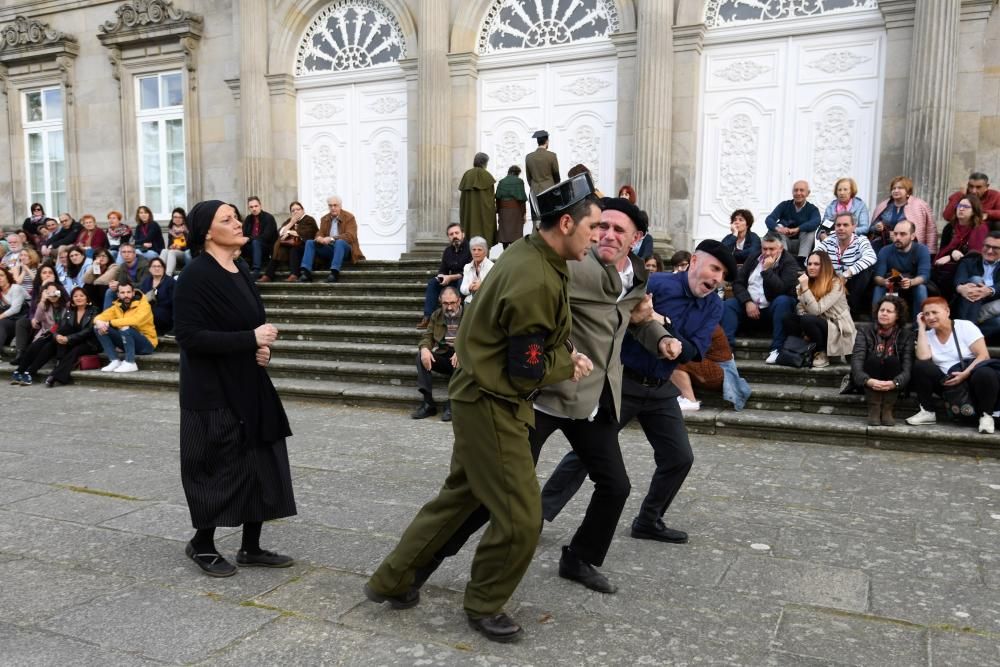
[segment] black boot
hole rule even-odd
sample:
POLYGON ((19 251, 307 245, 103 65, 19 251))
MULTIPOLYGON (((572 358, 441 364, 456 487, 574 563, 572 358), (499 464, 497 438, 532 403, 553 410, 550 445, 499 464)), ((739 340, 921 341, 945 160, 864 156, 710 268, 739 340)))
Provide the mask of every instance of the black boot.
POLYGON ((298 278, 298 282, 303 283, 307 283, 312 282, 311 272, 303 267, 298 278))
POLYGON ((415 411, 411 413, 411 419, 424 419, 430 416, 437 414, 437 407, 432 399, 425 399, 415 411))
POLYGON ((870 426, 880 426, 882 423, 881 418, 884 392, 875 391, 866 387, 865 392, 868 409, 867 424, 870 426))
POLYGON ((443 408, 441 419, 442 422, 450 422, 452 419, 452 415, 451 410, 450 401, 446 401, 443 408))
POLYGON ((339 271, 331 269, 328 277, 326 281, 328 283, 337 283, 339 275, 339 271))

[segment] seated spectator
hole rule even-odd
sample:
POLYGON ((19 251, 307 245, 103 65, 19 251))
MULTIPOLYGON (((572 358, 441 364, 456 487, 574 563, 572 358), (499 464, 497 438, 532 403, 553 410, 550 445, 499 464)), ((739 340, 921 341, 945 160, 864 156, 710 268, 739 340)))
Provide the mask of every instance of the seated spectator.
POLYGON ((191 259, 191 253, 188 247, 188 230, 186 222, 186 212, 182 207, 173 209, 167 231, 168 235, 169 245, 161 252, 160 257, 165 263, 166 269, 166 275, 171 276, 175 275, 178 263, 182 266, 186 265, 191 259))
MULTIPOLYGON (((585 165, 580 162, 569 169, 567 173, 567 179, 569 179, 584 173, 592 175, 590 169, 585 165)), ((599 198, 604 198, 604 193, 594 187, 594 195, 599 198)))
POLYGON ((836 275, 846 282, 848 301, 852 313, 856 317, 868 316, 871 301, 867 296, 877 260, 877 256, 868 239, 858 234, 856 221, 852 212, 843 212, 836 215, 832 234, 820 244, 819 249, 827 254, 833 265, 836 275))
POLYGON ((982 254, 971 253, 962 259, 956 272, 956 306, 958 318, 976 323, 988 341, 1000 341, 1000 299, 996 288, 1000 280, 1000 273, 997 269, 1000 265, 1000 231, 992 231, 983 243, 982 254))
POLYGON ((29 386, 33 381, 32 376, 54 355, 54 332, 58 323, 62 318, 63 312, 67 305, 66 296, 55 280, 41 285, 41 297, 31 319, 32 327, 36 332, 31 342, 19 356, 19 362, 13 374, 11 384, 29 386))
POLYGON ((956 214, 953 220, 946 225, 942 232, 940 243, 940 249, 934 258, 931 271, 931 279, 938 288, 942 297, 949 301, 955 295, 955 281, 958 265, 965 256, 971 252, 981 252, 983 244, 989 232, 989 226, 983 222, 983 212, 978 196, 970 194, 961 198, 956 205, 956 214))
POLYGON ((57 220, 50 218, 46 218, 40 227, 37 237, 37 248, 42 258, 48 258, 52 256, 52 250, 51 241, 56 232, 59 228, 59 224, 57 220))
POLYGON ((928 295, 927 286, 930 275, 930 254, 926 246, 915 241, 915 225, 908 220, 894 226, 892 233, 893 243, 881 249, 878 253, 873 279, 875 286, 873 296, 873 303, 877 303, 886 293, 895 294, 908 301, 912 312, 919 312, 921 305, 928 295))
POLYGON ((662 259, 659 254, 653 253, 649 258, 644 261, 644 266, 648 273, 660 272, 664 271, 664 265, 662 259))
POLYGON ((852 214, 856 224, 855 234, 864 235, 868 233, 870 225, 869 211, 865 203, 857 195, 858 190, 857 184, 853 178, 841 178, 834 185, 834 198, 826 207, 820 226, 817 231, 817 242, 822 242, 833 233, 836 219, 838 214, 848 212, 852 214))
POLYGON ((67 251, 67 259, 64 270, 60 276, 61 281, 67 294, 75 287, 82 287, 85 283, 85 277, 91 266, 92 260, 87 258, 83 250, 76 246, 71 246, 67 251))
POLYGON ((135 227, 133 231, 132 243, 138 255, 148 260, 159 256, 165 246, 162 229, 155 220, 152 212, 147 206, 141 205, 136 209, 135 220, 135 227))
POLYGON ((910 425, 936 424, 936 414, 933 409, 933 395, 941 395, 945 389, 967 382, 976 411, 979 415, 979 432, 993 434, 995 425, 992 414, 999 408, 1000 384, 1000 362, 991 360, 983 335, 976 325, 966 320, 952 320, 947 302, 942 297, 930 297, 925 301, 917 318, 916 358, 912 372, 912 387, 917 394, 920 406, 919 412, 905 420, 910 425))
POLYGON ((793 183, 792 199, 784 201, 777 205, 765 221, 768 230, 777 234, 784 248, 790 251, 793 256, 805 257, 813 250, 815 233, 820 223, 820 213, 817 207, 808 201, 810 190, 809 184, 804 179, 793 183))
POLYGON ((166 263, 159 258, 155 258, 149 262, 149 274, 139 286, 139 291, 143 294, 153 310, 155 329, 159 337, 173 330, 173 313, 175 280, 166 271, 166 263))
POLYGON ((107 248, 108 242, 107 237, 104 231, 97 226, 96 218, 92 215, 88 213, 83 215, 80 221, 82 228, 74 241, 74 245, 78 247, 83 251, 87 258, 92 258, 96 250, 107 248))
POLYGON ((477 236, 470 239, 469 246, 472 257, 472 261, 465 265, 463 272, 463 277, 460 287, 460 292, 465 298, 465 303, 471 303, 482 282, 494 264, 487 256, 489 249, 487 241, 482 237, 477 236))
POLYGON ((909 314, 905 301, 894 295, 885 295, 875 305, 874 321, 871 326, 861 329, 856 337, 851 360, 851 378, 855 386, 864 388, 868 410, 867 424, 871 426, 895 426, 894 406, 901 391, 905 390, 910 381, 914 349, 914 335, 909 323, 909 314))
POLYGON ((29 316, 35 312, 41 298, 43 284, 54 281, 63 295, 68 302, 68 294, 64 288, 52 260, 48 260, 38 268, 30 290, 26 287, 29 297, 28 307, 26 311, 26 316, 17 321, 15 327, 16 355, 12 361, 15 365, 20 362, 21 357, 29 345, 36 332, 33 323, 33 318, 29 316))
MULTIPOLYGON (((54 336, 56 364, 45 380, 45 387, 51 388, 60 384, 72 384, 71 373, 82 355, 96 354, 100 349, 94 332, 93 321, 97 314, 96 308, 89 302, 83 289, 75 288, 70 296, 70 303, 59 322, 54 336)), ((44 365, 43 361, 38 367, 44 365)))
POLYGON ((641 235, 640 239, 633 244, 631 252, 641 259, 645 260, 652 256, 655 238, 648 232, 641 235))
POLYGON ((750 391, 746 381, 739 377, 733 355, 721 325, 717 325, 713 332, 711 341, 705 354, 701 360, 688 362, 678 365, 673 371, 669 379, 682 394, 677 398, 681 411, 699 411, 700 403, 694 392, 695 388, 721 392, 726 400, 733 402, 736 410, 742 410, 750 391), (727 364, 731 367, 734 380, 739 384, 735 396, 728 391, 726 386, 728 373, 727 364))
POLYGON ((807 257, 805 273, 799 276, 797 288, 798 300, 795 312, 786 314, 784 318, 784 329, 786 334, 804 338, 817 345, 811 366, 816 369, 828 367, 830 357, 837 357, 850 354, 853 349, 856 329, 848 306, 844 281, 835 274, 832 262, 824 251, 815 251, 807 257))
POLYGON ((247 254, 250 261, 250 267, 254 280, 259 279, 262 272, 270 260, 273 247, 277 240, 277 224, 273 214, 263 210, 260 198, 254 195, 248 198, 247 202, 249 214, 244 221, 244 236, 250 239, 247 244, 248 248, 247 254))
POLYGON ((19 235, 15 233, 7 234, 6 240, 7 251, 0 259, 0 266, 10 270, 19 264, 21 259, 20 255, 24 245, 19 235))
POLYGON ((785 252, 781 237, 775 232, 768 232, 762 240, 761 254, 749 257, 741 268, 733 285, 734 298, 725 299, 722 322, 730 348, 734 347, 736 333, 741 325, 763 325, 771 328, 770 353, 765 361, 770 364, 775 363, 786 336, 783 323, 785 315, 793 311, 796 303, 796 288, 799 270, 798 262, 789 252, 785 252))
POLYGON ((429 279, 425 292, 424 315, 417 325, 417 329, 425 329, 429 325, 430 317, 439 301, 442 289, 449 285, 459 286, 464 275, 464 267, 472 261, 472 257, 468 242, 464 238, 464 234, 459 223, 451 223, 447 228, 446 232, 449 240, 449 244, 442 253, 442 258, 437 275, 429 279))
POLYGON ((60 226, 50 238, 50 247, 56 250, 67 249, 73 245, 82 230, 82 225, 76 221, 67 213, 61 213, 58 218, 60 226))
MULTIPOLYGON (((437 372, 450 378, 458 364, 458 360, 454 347, 455 340, 463 313, 461 296, 453 284, 442 288, 440 299, 441 306, 432 313, 429 324, 420 341, 416 360, 418 389, 424 399, 421 404, 411 415, 411 419, 422 419, 437 414, 437 405, 433 397, 432 372, 437 372)), ((451 421, 450 402, 445 401, 441 421, 451 421)))
POLYGON ((876 205, 871 217, 872 223, 869 229, 869 237, 876 252, 891 244, 893 230, 898 222, 906 220, 913 224, 916 241, 927 247, 931 253, 937 249, 937 228, 929 205, 923 200, 913 195, 913 184, 910 178, 898 175, 889 183, 890 197, 876 205))
POLYGON ((754 215, 747 209, 738 209, 732 212, 730 226, 731 233, 722 239, 721 243, 729 249, 738 265, 742 265, 748 257, 760 254, 761 240, 759 236, 750 230, 754 221, 754 215))
POLYGON ((259 281, 263 283, 273 281, 278 265, 283 262, 287 263, 290 273, 286 281, 293 282, 298 280, 300 268, 302 263, 304 245, 306 241, 313 240, 318 232, 318 226, 314 218, 305 214, 303 205, 297 201, 293 201, 289 206, 290 218, 279 228, 276 242, 272 249, 272 257, 259 281))
POLYGON ((24 230, 30 239, 37 237, 46 220, 43 206, 40 202, 31 203, 30 210, 30 215, 23 221, 21 229, 24 230))
POLYGON ((139 370, 135 360, 136 355, 147 355, 152 354, 158 342, 152 310, 141 291, 135 290, 130 282, 123 278, 119 283, 117 289, 117 298, 109 308, 97 315, 94 319, 95 334, 100 345, 110 362, 100 370, 106 372, 128 373, 139 370), (124 360, 119 360, 116 348, 122 349, 124 353, 124 360))
POLYGON ((671 268, 671 272, 676 273, 686 272, 690 266, 691 252, 681 250, 674 253, 671 257, 669 261, 671 268))
POLYGON ((113 210, 107 214, 108 228, 106 232, 106 236, 108 241, 108 248, 113 258, 117 259, 121 243, 131 242, 132 235, 132 231, 130 227, 122 222, 124 217, 121 212, 113 210))
POLYGON ((347 258, 353 265, 365 259, 360 247, 358 237, 358 226, 354 215, 342 207, 342 199, 338 196, 333 196, 327 200, 329 212, 321 218, 318 232, 313 239, 306 241, 302 258, 300 282, 310 282, 315 256, 330 260, 330 273, 326 282, 331 283, 337 282, 343 263, 347 258))
POLYGON ((142 283, 148 274, 149 263, 145 257, 139 255, 136 249, 131 242, 120 244, 119 250, 117 280, 111 280, 107 282, 110 294, 110 300, 106 296, 105 308, 110 307, 110 303, 117 295, 118 281, 127 282, 134 286, 142 283))
POLYGON ((991 189, 988 176, 981 172, 972 172, 969 177, 965 191, 960 190, 951 195, 943 212, 942 216, 947 222, 955 221, 958 203, 968 195, 974 195, 979 198, 983 214, 982 219, 992 230, 1000 230, 1000 191, 991 189))
POLYGON ((630 185, 626 184, 621 187, 617 196, 620 198, 627 199, 630 203, 635 204, 637 203, 637 195, 635 189, 630 185))
POLYGON ((32 247, 25 247, 20 251, 19 261, 11 267, 11 273, 14 281, 24 287, 30 296, 33 294, 34 280, 40 260, 39 255, 32 247))
POLYGON ((10 272, 7 268, 0 266, 0 350, 15 337, 17 321, 26 317, 30 300, 25 289, 14 281, 10 272))
POLYGON ((84 277, 84 288, 91 304, 103 304, 110 282, 117 279, 120 267, 115 261, 109 250, 104 249, 96 252, 91 265, 91 270, 87 271, 84 277))

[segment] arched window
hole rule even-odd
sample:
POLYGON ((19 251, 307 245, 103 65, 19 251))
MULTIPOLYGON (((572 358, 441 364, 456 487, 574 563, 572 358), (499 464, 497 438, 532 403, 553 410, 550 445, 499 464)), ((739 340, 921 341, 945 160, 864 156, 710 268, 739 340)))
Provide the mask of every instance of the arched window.
POLYGON ((605 38, 619 29, 619 16, 613 0, 500 0, 495 0, 487 13, 478 41, 478 53, 487 54, 503 51, 562 45, 577 42, 605 38))
POLYGON ((710 28, 727 26, 740 23, 752 23, 822 15, 845 12, 876 9, 879 3, 875 0, 709 0, 706 11, 706 25, 710 28))
POLYGON ((405 43, 400 26, 394 15, 379 0, 336 0, 319 13, 308 26, 297 50, 295 72, 297 76, 322 73, 352 71, 393 63, 405 57, 405 43))

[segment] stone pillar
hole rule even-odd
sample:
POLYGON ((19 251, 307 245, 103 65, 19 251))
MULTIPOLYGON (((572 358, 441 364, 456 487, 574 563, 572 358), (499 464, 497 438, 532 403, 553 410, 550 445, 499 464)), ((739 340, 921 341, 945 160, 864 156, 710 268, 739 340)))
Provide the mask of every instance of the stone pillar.
POLYGON ((883 88, 881 93, 882 105, 879 171, 876 178, 875 192, 860 195, 873 203, 889 197, 888 183, 895 177, 905 173, 903 162, 906 143, 907 113, 907 98, 909 89, 910 57, 912 49, 915 6, 914 0, 880 0, 879 7, 884 19, 886 31, 885 47, 886 51, 883 88))
POLYGON ((273 182, 271 166, 273 158, 270 90, 267 79, 267 62, 266 35, 262 33, 268 24, 268 4, 266 0, 244 0, 239 4, 240 18, 240 103, 242 184, 244 197, 254 195, 261 197, 267 205, 274 206, 271 189, 273 182))
POLYGON ((905 174, 912 178, 916 195, 928 201, 935 214, 942 210, 949 191, 949 172, 953 143, 961 0, 936 0, 936 2, 917 2, 913 35, 914 48, 911 53, 906 133, 903 166, 905 174))
POLYGON ((654 236, 658 252, 666 252, 671 240, 668 224, 669 218, 672 109, 673 33, 673 3, 659 0, 642 0, 637 2, 637 60, 633 164, 633 179, 640 206, 648 212, 650 219, 650 231, 654 236))
POLYGON ((442 241, 450 212, 452 182, 451 173, 451 84, 448 60, 449 38, 449 3, 437 1, 419 2, 418 19, 420 37, 418 44, 418 98, 417 119, 419 126, 417 141, 417 178, 416 205, 419 220, 416 241, 442 241))
POLYGON ((689 250, 694 247, 695 217, 694 185, 697 179, 697 155, 699 118, 702 112, 700 105, 700 80, 703 42, 706 29, 704 23, 674 26, 673 32, 674 48, 673 90, 673 125, 671 129, 671 167, 669 220, 673 231, 672 238, 675 247, 689 250))

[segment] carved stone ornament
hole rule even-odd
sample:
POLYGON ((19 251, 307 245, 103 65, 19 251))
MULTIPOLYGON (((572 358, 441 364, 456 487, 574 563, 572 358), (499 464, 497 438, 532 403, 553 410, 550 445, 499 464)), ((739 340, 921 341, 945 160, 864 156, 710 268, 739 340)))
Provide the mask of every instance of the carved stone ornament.
POLYGON ((815 133, 813 163, 813 192, 825 194, 831 192, 837 179, 852 173, 854 153, 854 121, 850 119, 847 109, 837 106, 828 109, 820 120, 815 123, 815 133))
POLYGON ((600 135, 591 125, 583 124, 578 127, 574 136, 568 140, 570 151, 570 164, 583 163, 590 171, 595 182, 600 180, 600 154, 601 140, 600 135))
POLYGON ((820 70, 828 74, 840 73, 844 73, 853 69, 857 66, 870 60, 870 57, 859 55, 847 50, 828 52, 815 60, 808 63, 808 67, 820 70))
POLYGON ((878 9, 878 0, 708 0, 705 13, 706 19, 705 23, 710 29, 744 23, 756 23, 833 14, 838 13, 878 9))
POLYGON ((179 24, 194 23, 200 26, 203 20, 201 16, 186 11, 175 9, 171 0, 134 0, 123 3, 116 11, 116 19, 107 21, 99 27, 99 32, 108 35, 123 31, 128 31, 171 24, 179 24))
POLYGON ((384 115, 393 113, 403 107, 407 103, 397 97, 387 96, 383 96, 378 98, 368 105, 368 108, 378 114, 384 115))
POLYGON ((493 151, 495 164, 499 165, 500 170, 504 170, 509 168, 509 166, 521 164, 526 153, 526 146, 517 133, 511 130, 507 130, 503 134, 499 142, 495 144, 493 151))
POLYGON ((585 97, 590 96, 603 89, 611 85, 611 83, 603 79, 591 76, 587 76, 578 78, 562 88, 563 91, 568 92, 580 97, 585 97))
POLYGON ((379 227, 388 230, 397 225, 401 218, 398 206, 400 179, 398 154, 391 142, 383 140, 378 144, 377 149, 373 156, 374 164, 374 186, 376 223, 379 227))
POLYGON ((714 72, 714 76, 724 79, 734 83, 741 83, 748 82, 762 75, 771 71, 771 67, 751 60, 740 60, 732 63, 725 67, 714 72))
POLYGON ((717 183, 724 206, 729 210, 746 207, 754 192, 757 168, 759 128, 754 126, 751 117, 746 114, 736 114, 731 119, 727 127, 722 129, 720 135, 718 163, 719 167, 717 183))
POLYGON ((296 56, 295 76, 333 72, 353 71, 393 63, 406 57, 406 46, 401 27, 394 14, 380 0, 335 0, 313 18, 299 43, 296 56))
POLYGON ((344 109, 331 103, 322 102, 312 106, 305 114, 319 121, 327 120, 337 115, 344 109))
POLYGON ((515 103, 535 92, 517 83, 507 83, 492 90, 488 95, 499 102, 505 104, 515 103))
POLYGON ((510 50, 554 46, 589 40, 605 39, 619 30, 620 22, 615 0, 499 0, 494 0, 488 11, 479 34, 477 51, 480 55, 510 50))
POLYGON ((26 46, 52 44, 63 42, 76 42, 76 38, 51 28, 48 24, 35 19, 28 18, 24 16, 16 16, 13 22, 7 24, 0 28, 0 52, 26 46))
POLYGON ((337 156, 329 142, 320 143, 311 160, 313 181, 312 186, 314 195, 313 210, 324 210, 326 206, 326 199, 330 193, 338 192, 338 161, 337 156))

